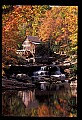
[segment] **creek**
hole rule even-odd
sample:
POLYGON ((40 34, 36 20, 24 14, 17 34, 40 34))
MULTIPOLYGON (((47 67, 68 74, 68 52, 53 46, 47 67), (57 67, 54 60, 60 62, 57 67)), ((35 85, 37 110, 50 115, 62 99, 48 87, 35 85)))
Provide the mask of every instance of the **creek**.
POLYGON ((2 115, 5 116, 19 116, 36 117, 67 117, 73 116, 71 117, 77 117, 77 89, 75 88, 65 87, 67 88, 62 88, 58 90, 40 90, 36 89, 26 90, 7 90, 2 92, 2 115))
MULTIPOLYGON (((45 77, 45 78, 50 76, 55 77, 56 83, 58 80, 58 76, 60 76, 61 75, 60 68, 56 67, 55 69, 53 66, 51 70, 50 68, 52 67, 50 66, 46 68, 45 66, 42 67, 38 66, 40 67, 36 67, 36 71, 34 71, 35 67, 34 69, 30 67, 29 71, 30 71, 28 75, 34 78, 32 80, 36 79, 37 76, 40 78, 38 79, 40 83, 40 88, 36 87, 36 88, 27 89, 23 90, 22 89, 18 90, 3 90, 2 93, 2 115, 5 116, 19 116, 36 117, 77 117, 77 86, 71 85, 71 87, 69 82, 66 83, 64 87, 62 87, 62 86, 57 89, 46 89, 44 82, 46 81, 42 81, 41 77, 45 77)), ((17 72, 15 66, 14 69, 13 67, 14 71, 12 69, 11 74, 12 75, 13 71, 15 74, 19 74, 19 76, 22 75, 17 72)), ((25 69, 23 67, 23 70, 24 76, 26 72, 27 74, 28 69, 29 68, 25 69)))

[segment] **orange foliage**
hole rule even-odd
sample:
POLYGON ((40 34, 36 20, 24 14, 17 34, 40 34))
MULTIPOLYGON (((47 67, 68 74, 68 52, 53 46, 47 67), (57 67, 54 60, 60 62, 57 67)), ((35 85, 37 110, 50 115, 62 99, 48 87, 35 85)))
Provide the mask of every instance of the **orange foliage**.
POLYGON ((55 41, 61 41, 63 45, 63 41, 66 40, 71 40, 73 43, 73 41, 77 41, 77 36, 76 38, 77 34, 78 26, 77 27, 78 22, 77 24, 78 18, 78 7, 76 6, 61 6, 57 7, 54 7, 50 10, 47 11, 45 15, 47 16, 43 19, 45 20, 42 20, 42 23, 39 29, 39 37, 44 41, 53 39, 55 41))
POLYGON ((38 108, 38 116, 41 117, 48 117, 49 115, 49 108, 45 105, 44 104, 38 108))
POLYGON ((65 109, 60 106, 61 105, 56 105, 57 110, 61 111, 62 112, 66 112, 65 109))
POLYGON ((59 111, 61 108, 61 106, 60 105, 56 105, 56 107, 59 111))
MULTIPOLYGON (((78 19, 77 17, 78 7, 76 6, 65 6, 61 7, 61 6, 57 8, 58 7, 54 7, 50 10, 45 9, 43 5, 43 7, 39 6, 24 5, 16 6, 15 4, 13 11, 6 14, 2 14, 2 48, 4 56, 5 56, 5 52, 4 52, 6 49, 6 55, 8 50, 10 49, 15 51, 17 49, 17 45, 18 43, 22 43, 25 38, 25 32, 26 30, 26 35, 34 35, 32 36, 38 35, 42 40, 43 41, 51 40, 58 41, 62 41, 63 44, 64 40, 69 39, 72 41, 72 45, 74 43, 76 43, 77 39, 77 32, 78 28, 77 23, 78 19), (25 24, 26 28, 22 26, 25 24), (24 28, 24 32, 23 30, 24 28)), ((54 45, 54 42, 50 43, 52 44, 53 43, 54 45)))
POLYGON ((61 98, 59 98, 59 102, 63 102, 63 99, 61 98))

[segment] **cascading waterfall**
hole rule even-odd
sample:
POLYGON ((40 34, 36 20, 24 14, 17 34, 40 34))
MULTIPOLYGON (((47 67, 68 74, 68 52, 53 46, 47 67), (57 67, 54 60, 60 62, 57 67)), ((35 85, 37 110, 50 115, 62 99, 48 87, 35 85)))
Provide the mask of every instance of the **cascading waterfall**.
POLYGON ((59 67, 57 65, 57 71, 55 71, 56 76, 57 75, 61 75, 61 72, 59 67))
POLYGON ((40 70, 33 73, 34 76, 41 75, 48 75, 48 73, 50 72, 46 71, 46 66, 42 66, 40 70))
POLYGON ((46 70, 46 66, 42 66, 41 69, 41 71, 45 71, 46 70))
POLYGON ((42 90, 46 90, 46 86, 48 89, 51 83, 47 83, 50 82, 45 80, 50 80, 56 82, 58 82, 59 81, 60 83, 58 83, 56 84, 60 84, 62 83, 60 81, 64 80, 65 80, 65 75, 61 73, 60 68, 57 66, 49 66, 51 67, 47 70, 47 66, 42 66, 40 70, 33 73, 34 77, 33 75, 32 77, 35 83, 36 81, 36 84, 38 80, 40 87, 42 90), (51 71, 48 71, 50 68, 52 72, 53 71, 54 74, 50 74, 49 72, 51 71))
MULTIPOLYGON (((59 80, 65 80, 65 74, 62 74, 59 67, 58 66, 52 66, 52 68, 55 68, 53 69, 53 73, 51 73, 51 75, 49 74, 49 71, 47 70, 47 66, 42 66, 40 70, 33 73, 33 76, 32 77, 36 79, 37 78, 38 80, 40 80, 40 81, 43 80, 44 78, 46 78, 46 77, 50 77, 50 79, 52 79, 55 80, 56 79, 56 81, 58 80, 59 81, 59 80), (54 73, 54 74, 53 74, 54 73)), ((51 69, 51 67, 50 68, 51 69)))

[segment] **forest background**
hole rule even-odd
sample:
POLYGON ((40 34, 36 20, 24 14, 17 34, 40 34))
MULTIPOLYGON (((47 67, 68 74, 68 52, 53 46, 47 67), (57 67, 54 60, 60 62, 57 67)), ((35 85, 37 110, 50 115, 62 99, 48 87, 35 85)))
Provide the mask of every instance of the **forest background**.
POLYGON ((18 64, 19 59, 18 58, 16 52, 17 49, 22 49, 22 44, 26 37, 26 36, 30 35, 31 36, 38 36, 44 43, 48 42, 49 44, 49 48, 54 52, 60 53, 63 52, 67 55, 68 55, 70 59, 75 61, 77 60, 77 56, 78 32, 78 6, 57 6, 51 7, 48 5, 2 5, 2 11, 3 9, 2 18, 2 66, 3 66, 10 63, 14 64, 18 64))

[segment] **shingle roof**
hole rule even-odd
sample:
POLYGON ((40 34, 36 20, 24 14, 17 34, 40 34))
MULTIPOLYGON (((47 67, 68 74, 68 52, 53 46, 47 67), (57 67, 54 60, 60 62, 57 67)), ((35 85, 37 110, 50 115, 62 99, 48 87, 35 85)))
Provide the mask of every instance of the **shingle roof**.
POLYGON ((30 40, 32 42, 40 43, 42 41, 36 36, 27 36, 26 40, 27 39, 30 40))

